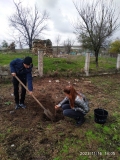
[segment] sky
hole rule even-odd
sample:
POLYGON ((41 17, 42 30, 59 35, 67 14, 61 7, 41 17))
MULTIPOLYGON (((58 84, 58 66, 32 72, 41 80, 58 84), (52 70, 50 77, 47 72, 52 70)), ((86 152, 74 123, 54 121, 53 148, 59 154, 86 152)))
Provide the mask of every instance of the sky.
MULTIPOLYGON (((49 30, 45 31, 44 30, 43 39, 51 39, 53 45, 57 45, 56 43, 56 39, 59 35, 60 37, 60 44, 62 45, 64 41, 68 39, 68 38, 75 41, 74 45, 78 45, 78 43, 76 39, 76 35, 73 33, 74 31, 73 25, 72 24, 76 18, 77 16, 77 12, 75 8, 72 0, 20 0, 21 1, 23 6, 27 7, 28 6, 32 7, 32 6, 36 5, 40 11, 41 13, 44 9, 45 10, 49 13, 50 20, 49 18, 48 25, 48 29, 49 30)), ((5 40, 9 43, 13 42, 13 35, 10 27, 8 21, 8 17, 13 14, 15 10, 15 6, 14 5, 13 0, 6 0, 0 0, 0 23, 1 21, 0 28, 0 44, 5 40)), ((113 0, 116 4, 119 9, 120 7, 120 0, 113 0)), ((120 31, 116 31, 118 32, 114 35, 118 37, 120 32, 120 31)), ((19 0, 15 0, 14 0, 15 2, 19 2, 19 0)))

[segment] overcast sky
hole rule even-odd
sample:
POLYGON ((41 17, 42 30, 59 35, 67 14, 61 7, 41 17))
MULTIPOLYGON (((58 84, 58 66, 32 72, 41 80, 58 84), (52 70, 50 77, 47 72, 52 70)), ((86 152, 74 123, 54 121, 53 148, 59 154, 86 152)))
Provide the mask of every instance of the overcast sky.
MULTIPOLYGON (((44 33, 43 35, 44 39, 51 39, 53 43, 53 45, 56 45, 56 41, 55 40, 58 35, 61 37, 61 43, 62 45, 63 41, 69 38, 70 39, 75 40, 75 44, 78 44, 76 40, 76 37, 73 32, 74 30, 72 23, 77 16, 77 12, 73 4, 73 1, 71 0, 21 0, 22 4, 25 6, 33 6, 36 4, 38 8, 41 11, 46 10, 49 14, 50 18, 49 23, 49 30, 45 32, 44 33)), ((15 6, 14 6, 13 0, 4 0, 0 0, 0 23, 1 21, 0 28, 0 45, 2 41, 5 40, 9 43, 13 42, 11 28, 9 27, 8 18, 13 13, 14 13, 15 6)), ((120 8, 120 0, 113 0, 113 1, 118 5, 116 6, 120 8)), ((117 37, 119 37, 118 31, 116 34, 117 37)), ((18 2, 20 0, 14 0, 15 2, 18 2)))

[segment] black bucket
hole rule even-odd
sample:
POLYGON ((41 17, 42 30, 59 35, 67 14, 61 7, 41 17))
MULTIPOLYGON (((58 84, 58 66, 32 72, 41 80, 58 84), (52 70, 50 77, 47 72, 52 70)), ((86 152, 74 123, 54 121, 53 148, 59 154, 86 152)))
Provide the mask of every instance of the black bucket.
POLYGON ((105 123, 108 115, 108 112, 106 110, 98 108, 99 109, 95 109, 94 112, 94 120, 96 123, 103 124, 105 123))

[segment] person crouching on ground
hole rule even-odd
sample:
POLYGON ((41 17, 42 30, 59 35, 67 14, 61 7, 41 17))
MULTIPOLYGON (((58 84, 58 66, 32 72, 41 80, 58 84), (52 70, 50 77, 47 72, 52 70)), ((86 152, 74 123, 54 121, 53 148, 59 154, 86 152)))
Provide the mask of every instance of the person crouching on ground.
POLYGON ((26 108, 25 104, 24 104, 26 92, 26 90, 22 85, 21 88, 21 97, 19 97, 19 81, 14 77, 16 76, 20 79, 25 86, 26 86, 26 83, 28 83, 29 94, 32 95, 33 88, 32 81, 32 72, 31 74, 33 65, 32 63, 32 59, 31 57, 27 57, 24 59, 20 59, 18 58, 10 62, 10 70, 13 77, 13 78, 14 94, 16 106, 15 105, 15 109, 17 109, 21 107, 22 108, 26 108))
POLYGON ((82 93, 78 93, 71 84, 70 86, 66 86, 64 89, 64 92, 66 96, 59 104, 55 106, 55 109, 59 109, 57 108, 61 107, 63 111, 63 115, 74 119, 76 120, 76 124, 78 125, 82 125, 83 124, 85 120, 84 116, 89 112, 89 104, 86 98, 82 93))

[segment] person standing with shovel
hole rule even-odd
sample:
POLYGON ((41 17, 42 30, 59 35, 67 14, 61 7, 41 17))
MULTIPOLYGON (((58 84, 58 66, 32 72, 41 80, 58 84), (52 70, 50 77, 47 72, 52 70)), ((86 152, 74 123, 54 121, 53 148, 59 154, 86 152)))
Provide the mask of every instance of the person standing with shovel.
POLYGON ((15 109, 24 108, 25 110, 26 106, 25 104, 24 104, 26 92, 26 90, 22 85, 21 88, 21 98, 19 95, 19 82, 16 78, 16 76, 20 79, 25 86, 28 82, 28 86, 29 94, 32 95, 33 88, 32 79, 32 69, 33 65, 32 62, 32 58, 28 56, 29 57, 25 57, 25 59, 20 59, 18 58, 10 62, 10 71, 13 77, 13 78, 14 94, 16 106, 15 105, 15 109))

